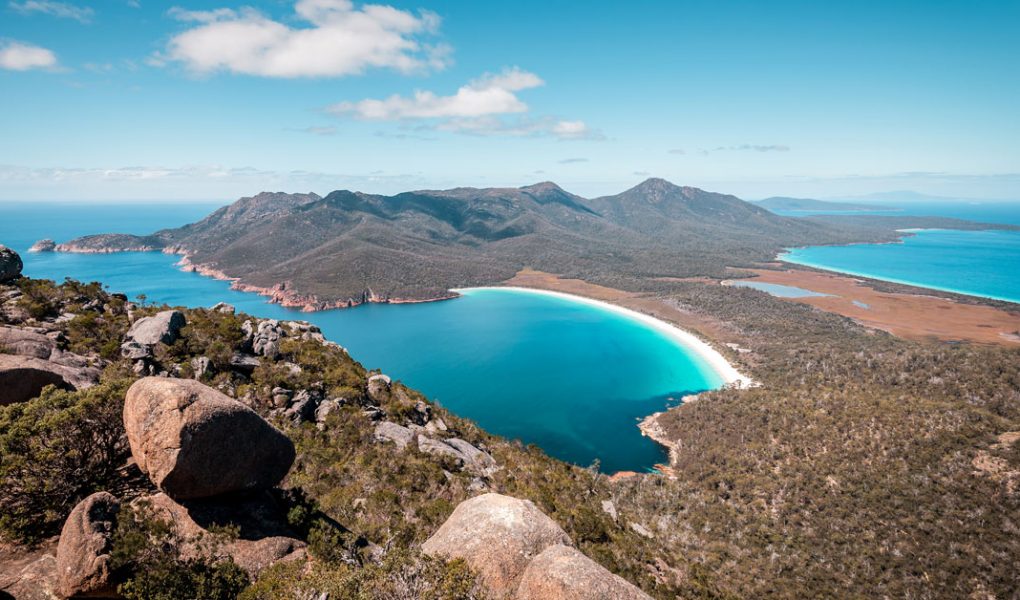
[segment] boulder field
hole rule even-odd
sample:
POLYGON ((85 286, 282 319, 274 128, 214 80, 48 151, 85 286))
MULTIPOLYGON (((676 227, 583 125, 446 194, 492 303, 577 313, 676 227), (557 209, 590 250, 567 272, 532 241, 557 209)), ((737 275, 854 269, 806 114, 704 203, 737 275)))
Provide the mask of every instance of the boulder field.
MULTIPOLYGON (((295 458, 294 446, 286 436, 243 404, 194 380, 152 377, 137 380, 127 391, 123 416, 130 449, 136 464, 162 492, 136 498, 131 506, 142 507, 154 518, 171 523, 180 539, 181 556, 198 555, 211 526, 229 523, 237 527, 240 535, 220 549, 253 577, 278 561, 304 559, 306 544, 291 531, 277 501, 266 492, 285 477, 295 458)), ((117 583, 107 564, 121 501, 108 492, 97 492, 75 506, 64 525, 57 548, 57 591, 62 597, 101 596, 114 592, 117 583)))

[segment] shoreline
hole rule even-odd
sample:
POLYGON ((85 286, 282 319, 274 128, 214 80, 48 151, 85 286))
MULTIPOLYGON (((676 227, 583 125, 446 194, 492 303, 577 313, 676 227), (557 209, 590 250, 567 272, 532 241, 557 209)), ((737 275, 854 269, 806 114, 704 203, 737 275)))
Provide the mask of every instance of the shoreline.
MULTIPOLYGON (((955 294, 1016 304, 1020 304, 1020 298, 1012 298, 956 289, 929 283, 923 283, 851 270, 821 265, 804 260, 796 260, 790 259, 794 251, 816 247, 849 246, 865 246, 891 244, 903 244, 906 238, 913 237, 922 232, 961 231, 947 228, 939 228, 911 228, 895 229, 897 233, 903 234, 898 240, 889 242, 863 242, 847 244, 810 246, 801 246, 786 248, 775 256, 775 260, 791 265, 797 265, 834 273, 859 277, 919 288, 955 294)), ((976 230, 977 231, 1000 231, 996 229, 976 230)))
POLYGON ((858 277, 913 287, 990 300, 1020 304, 1020 298, 1011 298, 960 290, 932 284, 921 283, 845 269, 819 265, 808 261, 798 260, 790 260, 784 257, 789 256, 789 252, 785 252, 778 255, 775 259, 787 264, 808 267, 836 274, 858 277))
POLYGON ((571 293, 520 286, 477 286, 468 288, 455 288, 450 291, 460 293, 475 290, 507 290, 559 298, 593 306, 638 322, 662 334, 682 347, 696 354, 723 382, 723 387, 749 388, 759 385, 753 379, 741 373, 717 350, 708 343, 691 333, 671 323, 644 313, 609 302, 571 293))

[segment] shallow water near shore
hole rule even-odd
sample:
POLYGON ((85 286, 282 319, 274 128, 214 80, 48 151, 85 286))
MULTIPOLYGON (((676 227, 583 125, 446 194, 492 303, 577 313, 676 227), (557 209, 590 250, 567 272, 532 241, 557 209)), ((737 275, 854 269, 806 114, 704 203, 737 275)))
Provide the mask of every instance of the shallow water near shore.
POLYGON ((539 446, 552 456, 585 466, 598 458, 604 471, 647 470, 667 458, 661 447, 639 433, 637 420, 679 402, 683 395, 721 386, 721 379, 702 358, 656 330, 615 312, 568 299, 501 289, 467 290, 461 298, 441 302, 399 305, 371 305, 309 314, 269 304, 258 295, 230 290, 228 284, 174 267, 179 257, 150 252, 94 255, 25 252, 33 242, 46 236, 62 241, 84 234, 106 231, 147 232, 196 220, 214 208, 209 205, 106 207, 68 204, 55 211, 53 205, 17 206, 0 225, 0 242, 22 252, 26 274, 38 278, 95 280, 133 296, 144 294, 150 302, 197 307, 225 301, 250 314, 268 318, 308 320, 321 327, 326 336, 344 346, 368 368, 378 368, 492 432, 539 446))
POLYGON ((778 256, 781 260, 796 264, 899 283, 1020 303, 1020 232, 997 230, 975 231, 942 230, 918 230, 903 238, 902 243, 890 244, 857 244, 845 246, 823 246, 792 249, 778 256))

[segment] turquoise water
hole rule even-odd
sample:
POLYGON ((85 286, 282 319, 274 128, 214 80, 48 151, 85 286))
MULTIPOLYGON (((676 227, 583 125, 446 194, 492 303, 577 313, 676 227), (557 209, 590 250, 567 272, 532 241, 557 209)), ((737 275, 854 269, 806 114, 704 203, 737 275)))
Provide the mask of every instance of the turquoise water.
POLYGON ((780 259, 788 262, 861 276, 941 290, 1016 302, 1020 302, 1020 232, 992 230, 984 231, 922 230, 902 239, 902 243, 795 248, 781 255, 780 259))
MULTIPOLYGON (((922 230, 896 244, 865 244, 800 248, 790 250, 780 256, 783 261, 849 274, 941 290, 1016 302, 1020 302, 1020 231, 989 231, 922 230)), ((870 214, 952 217, 977 222, 1020 225, 1020 202, 996 201, 962 201, 952 201, 895 203, 901 209, 893 212, 877 211, 870 214)), ((810 214, 869 214, 865 212, 803 211, 775 211, 786 216, 804 216, 810 214)))
POLYGON ((304 313, 266 303, 261 296, 230 290, 228 284, 174 268, 177 257, 156 253, 127 253, 96 255, 24 252, 38 238, 49 237, 62 241, 87 233, 112 231, 144 233, 197 220, 216 205, 97 206, 41 204, 37 205, 0 205, 0 242, 22 252, 26 275, 61 280, 65 277, 102 282, 113 290, 146 295, 150 301, 185 306, 209 306, 223 300, 250 314, 271 318, 309 320, 320 326, 327 337, 348 348, 352 356, 370 368, 378 368, 427 394, 459 415, 470 418, 489 431, 538 445, 551 455, 584 466, 599 458, 604 471, 645 470, 666 459, 661 447, 639 434, 636 421, 679 401, 683 395, 719 386, 722 380, 698 358, 658 332, 614 312, 565 299, 507 290, 473 290, 457 300, 411 305, 370 305, 344 310, 304 313))
POLYGON ((755 281, 751 280, 739 280, 733 281, 729 284, 737 287, 746 287, 766 292, 774 296, 784 298, 821 297, 830 295, 793 286, 755 281))

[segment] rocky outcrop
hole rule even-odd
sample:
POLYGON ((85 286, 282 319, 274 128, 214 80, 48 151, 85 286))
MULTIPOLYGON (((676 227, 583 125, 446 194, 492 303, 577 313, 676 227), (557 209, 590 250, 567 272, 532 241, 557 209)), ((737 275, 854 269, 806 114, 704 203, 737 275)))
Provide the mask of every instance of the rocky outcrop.
POLYGON ((252 351, 257 355, 265 356, 270 359, 276 359, 280 353, 280 340, 285 334, 278 321, 270 319, 253 322, 249 320, 244 322, 242 326, 246 341, 251 344, 252 351))
POLYGON ((20 277, 23 268, 23 264, 21 259, 17 252, 0 244, 0 283, 8 282, 20 277))
POLYGON ((124 410, 124 422, 132 454, 138 466, 162 490, 176 500, 208 497, 231 492, 269 488, 277 484, 287 473, 295 457, 294 447, 288 438, 245 405, 194 380, 147 377, 135 382, 127 392, 124 410))
POLYGON ((178 337, 180 331, 186 324, 186 319, 180 311, 174 310, 166 310, 149 317, 144 317, 135 321, 127 333, 121 346, 121 356, 135 362, 135 372, 141 374, 154 374, 158 371, 154 359, 154 347, 158 344, 172 344, 178 337))
POLYGON ((399 449, 403 450, 414 441, 417 434, 408 428, 395 423, 383 421, 377 424, 374 433, 374 437, 377 441, 394 443, 399 449))
POLYGON ((126 340, 135 342, 141 345, 151 347, 158 343, 171 344, 177 339, 180 329, 186 325, 186 319, 181 311, 173 310, 166 310, 149 317, 141 318, 134 322, 126 335, 126 340))
POLYGON ((89 367, 80 368, 70 367, 30 356, 23 356, 0 354, 0 406, 26 401, 38 396, 44 387, 52 385, 65 390, 84 389, 93 385, 98 381, 99 371, 89 367))
POLYGON ((391 387, 391 377, 381 374, 370 375, 367 381, 367 395, 369 399, 377 404, 382 404, 388 400, 391 387))
POLYGON ((87 497, 74 507, 64 524, 56 554, 57 580, 57 592, 63 597, 108 596, 115 592, 116 585, 111 580, 111 559, 112 537, 121 503, 113 495, 106 492, 98 492, 87 497))
POLYGON ((50 548, 27 550, 20 548, 0 547, 0 599, 5 600, 12 598, 18 600, 51 600, 55 597, 56 577, 56 559, 50 548))
POLYGON ((45 252, 54 252, 57 244, 51 239, 42 239, 33 244, 28 251, 32 253, 45 252))
POLYGON ((478 575, 479 580, 494 598, 512 598, 529 563, 546 548, 560 544, 567 545, 571 543, 566 533, 551 519, 539 510, 532 502, 492 493, 488 493, 462 502, 437 532, 422 545, 422 550, 429 555, 447 558, 462 558, 478 575))
POLYGON ((0 326, 0 352, 44 359, 49 359, 57 347, 57 343, 53 338, 35 330, 17 327, 5 326, 0 326))
POLYGON ((554 545, 545 549, 529 563, 522 576, 515 598, 519 600, 652 600, 649 596, 632 584, 609 571, 576 549, 563 545, 554 545))
POLYGON ((254 578, 265 568, 284 560, 304 560, 306 543, 300 540, 287 524, 286 511, 278 501, 266 491, 241 499, 221 499, 215 498, 177 502, 165 494, 155 494, 139 498, 134 504, 149 511, 152 517, 172 524, 181 541, 180 551, 183 558, 200 556, 203 550, 200 546, 209 536, 211 527, 237 527, 238 537, 226 540, 216 551, 218 555, 230 557, 254 578))
POLYGON ((496 466, 496 462, 492 456, 460 438, 437 439, 421 435, 418 439, 418 447, 421 452, 437 456, 443 456, 453 459, 461 467, 473 472, 481 474, 490 474, 496 466))
POLYGON ((234 306, 230 304, 224 302, 220 302, 210 308, 211 311, 226 314, 235 314, 236 310, 234 306))

